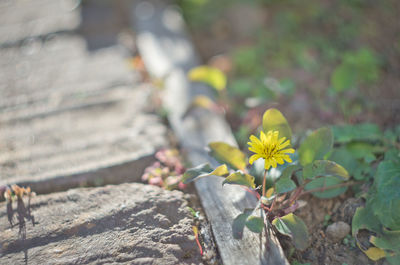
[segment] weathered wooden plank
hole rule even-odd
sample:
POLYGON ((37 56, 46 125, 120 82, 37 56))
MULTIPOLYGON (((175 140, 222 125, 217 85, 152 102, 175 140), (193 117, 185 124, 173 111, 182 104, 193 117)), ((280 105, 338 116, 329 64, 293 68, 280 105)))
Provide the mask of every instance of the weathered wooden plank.
MULTIPOLYGON (((26 240, 21 240, 15 215, 14 227, 11 227, 7 219, 6 202, 0 202, 0 264, 5 265, 30 264, 55 264, 59 265, 82 264, 178 264, 182 265, 203 264, 196 242, 188 236, 192 233, 193 218, 188 209, 188 203, 185 195, 178 191, 168 191, 155 186, 136 183, 121 184, 97 188, 82 188, 70 190, 66 192, 35 196, 31 201, 32 214, 35 219, 35 227, 30 221, 26 220, 26 240)), ((17 206, 15 201, 13 205, 15 211, 17 206)))
POLYGON ((158 149, 167 145, 166 128, 157 115, 148 112, 151 93, 151 87, 139 83, 134 73, 128 66, 120 47, 115 46, 91 52, 87 50, 84 39, 76 35, 62 36, 56 35, 51 39, 40 43, 27 53, 24 46, 0 47, 0 186, 14 184, 27 185, 40 194, 80 186, 139 181, 145 167, 155 160, 153 156, 158 149))
MULTIPOLYGON (((205 162, 214 163, 205 150, 205 146, 212 141, 223 141, 236 145, 235 140, 229 127, 221 116, 206 110, 195 110, 183 119, 183 115, 194 95, 201 94, 211 94, 204 85, 189 83, 186 77, 187 71, 200 63, 191 43, 185 33, 183 21, 178 11, 159 2, 143 1, 134 6, 132 13, 134 22, 134 26, 137 33, 137 46, 150 73, 157 77, 165 79, 165 105, 168 110, 170 123, 187 154, 191 162, 196 165, 205 162)), ((256 203, 255 199, 239 187, 226 185, 222 188, 222 178, 215 177, 198 180, 195 184, 203 206, 210 222, 223 263, 228 265, 245 264, 288 264, 279 243, 275 237, 270 238, 269 248, 265 249, 265 242, 260 240, 259 235, 246 231, 242 240, 233 239, 231 227, 234 218, 245 208, 254 207, 256 203)))
POLYGON ((33 1, 19 0, 13 1, 0 1, 0 46, 9 46, 20 42, 25 43, 30 41, 32 37, 45 36, 51 33, 76 30, 80 22, 80 13, 73 11, 79 2, 75 0, 37 0, 33 1))

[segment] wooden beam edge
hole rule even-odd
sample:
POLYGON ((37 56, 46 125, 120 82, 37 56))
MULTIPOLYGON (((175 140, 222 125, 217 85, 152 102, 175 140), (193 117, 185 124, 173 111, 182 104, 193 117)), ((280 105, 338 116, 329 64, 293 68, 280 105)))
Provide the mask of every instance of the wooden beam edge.
MULTIPOLYGON (((178 10, 172 6, 167 6, 160 1, 138 1, 132 7, 132 21, 137 40, 137 47, 150 74, 157 78, 163 79, 165 86, 164 104, 167 109, 170 123, 189 159, 193 165, 208 162, 215 166, 215 162, 207 153, 205 148, 210 141, 223 141, 233 145, 237 145, 230 128, 222 116, 204 109, 195 109, 183 118, 184 113, 195 95, 204 94, 212 97, 212 93, 207 86, 189 82, 186 76, 188 71, 199 64, 198 57, 186 33, 183 20, 178 10)), ((231 225, 235 217, 245 208, 254 207, 256 203, 256 199, 241 188, 233 185, 226 185, 222 188, 222 177, 210 177, 196 181, 195 185, 213 232, 223 263, 227 265, 248 264, 267 264, 272 265, 289 264, 276 237, 272 235, 269 239, 268 249, 266 249, 265 236, 261 237, 257 234, 251 232, 246 229, 242 240, 233 239, 231 225)))

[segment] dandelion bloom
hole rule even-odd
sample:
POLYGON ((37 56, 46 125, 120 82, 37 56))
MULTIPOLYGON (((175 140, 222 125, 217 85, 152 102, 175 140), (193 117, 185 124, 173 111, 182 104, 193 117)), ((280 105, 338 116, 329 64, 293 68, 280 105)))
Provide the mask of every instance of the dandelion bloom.
POLYGON ((268 131, 266 135, 262 130, 259 139, 253 135, 250 136, 250 142, 248 142, 249 148, 250 151, 256 153, 249 158, 249 163, 252 164, 259 158, 265 158, 265 169, 268 170, 271 166, 275 168, 279 164, 284 164, 286 160, 287 162, 291 163, 292 161, 288 154, 296 151, 292 148, 290 148, 290 140, 286 140, 286 137, 279 138, 279 131, 268 131))

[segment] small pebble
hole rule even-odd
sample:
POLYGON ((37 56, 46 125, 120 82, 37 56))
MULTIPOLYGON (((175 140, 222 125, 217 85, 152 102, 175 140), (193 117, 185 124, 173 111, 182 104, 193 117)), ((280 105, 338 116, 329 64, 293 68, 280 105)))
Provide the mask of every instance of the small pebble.
POLYGON ((326 234, 329 238, 335 242, 338 242, 342 240, 350 231, 350 225, 347 224, 347 223, 340 221, 338 222, 336 222, 328 226, 326 230, 326 234))

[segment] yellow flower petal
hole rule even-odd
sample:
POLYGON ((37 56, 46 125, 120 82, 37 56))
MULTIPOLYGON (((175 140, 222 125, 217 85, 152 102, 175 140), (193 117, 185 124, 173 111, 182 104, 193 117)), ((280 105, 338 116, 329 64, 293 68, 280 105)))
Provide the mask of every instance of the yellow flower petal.
POLYGON ((282 152, 287 153, 293 153, 296 151, 292 148, 288 148, 290 149, 286 149, 282 150, 282 152))
POLYGON ((275 159, 273 158, 271 159, 272 167, 276 168, 277 167, 277 163, 275 159))
MULTIPOLYGON (((280 138, 278 142, 278 146, 282 144, 286 139, 286 137, 281 137, 283 138, 280 138)), ((290 140, 289 143, 290 145, 290 140)))
POLYGON ((287 140, 286 137, 279 138, 279 131, 269 131, 265 134, 262 130, 260 133, 260 139, 253 135, 250 136, 250 140, 247 144, 249 145, 249 150, 254 153, 249 160, 250 165, 255 161, 260 158, 264 158, 265 162, 264 166, 267 171, 271 166, 275 168, 279 164, 284 164, 286 160, 288 162, 293 162, 287 154, 288 153, 293 153, 296 151, 292 148, 290 148, 290 140, 287 140))
POLYGON ((290 140, 287 140, 287 141, 279 145, 279 149, 282 149, 290 145, 290 140))
POLYGON ((249 159, 249 163, 252 164, 257 160, 262 157, 260 156, 262 155, 256 154, 252 155, 249 159))

